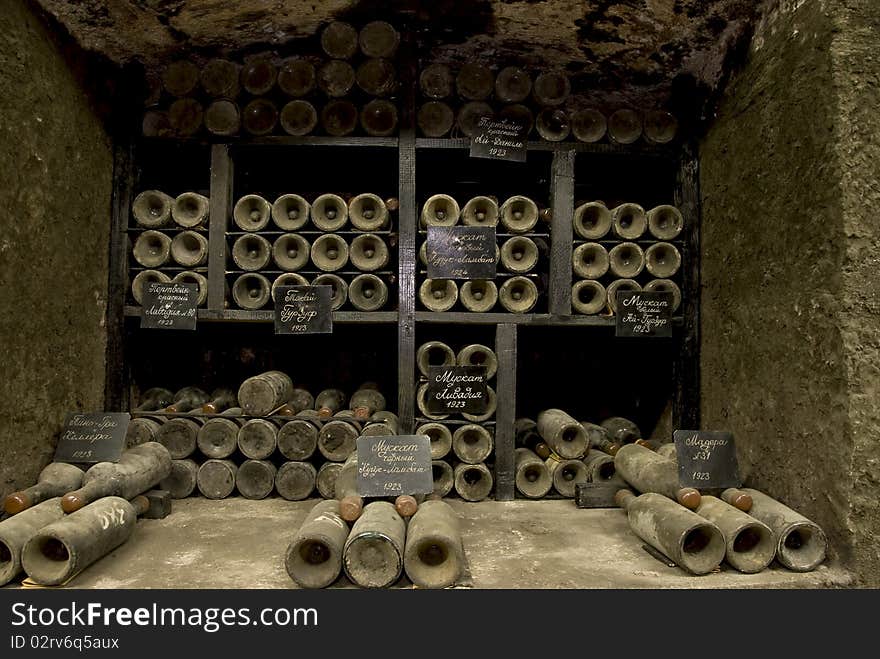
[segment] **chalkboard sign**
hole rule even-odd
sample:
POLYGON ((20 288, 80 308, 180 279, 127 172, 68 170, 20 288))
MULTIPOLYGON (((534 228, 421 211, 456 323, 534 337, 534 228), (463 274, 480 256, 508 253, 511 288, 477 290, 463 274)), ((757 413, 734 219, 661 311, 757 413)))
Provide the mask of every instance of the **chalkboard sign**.
POLYGON ((198 284, 192 283, 171 283, 149 282, 143 293, 141 323, 142 328, 195 330, 197 319, 198 293, 198 284))
POLYGON ((428 412, 435 414, 457 413, 482 414, 487 411, 489 399, 487 388, 486 367, 480 366, 430 366, 429 371, 426 401, 428 412))
POLYGON ((427 230, 427 276, 432 279, 493 279, 496 274, 496 227, 467 226, 441 227, 429 226, 427 230))
POLYGON ((677 430, 673 434, 678 464, 679 482, 682 487, 692 487, 700 489, 709 489, 738 487, 742 485, 738 470, 738 464, 733 436, 731 432, 709 431, 677 430))
POLYGON ((367 436, 358 438, 357 443, 358 477, 357 484, 358 494, 365 497, 376 496, 396 496, 404 494, 428 494, 434 490, 431 461, 430 441, 426 436, 416 435, 404 435, 402 436, 367 436))
POLYGON ((666 291, 617 291, 616 329, 615 335, 619 337, 672 337, 671 317, 673 302, 673 293, 666 291))
POLYGON ((616 508, 618 507, 614 499, 616 493, 621 489, 625 489, 627 487, 620 483, 597 482, 598 483, 586 482, 575 484, 575 503, 577 508, 616 508))
POLYGON ((317 286, 280 286, 276 289, 275 298, 275 334, 301 334, 332 333, 332 313, 331 309, 332 285, 319 285, 317 286))
POLYGON ((487 117, 482 117, 479 121, 477 134, 472 137, 470 152, 470 157, 486 158, 517 162, 525 162, 527 154, 527 141, 529 125, 508 119, 494 119, 487 117))
POLYGON ((72 413, 67 416, 64 428, 59 439, 54 458, 54 462, 90 463, 118 461, 125 443, 125 437, 130 418, 130 413, 114 413, 99 412, 95 413, 72 413))

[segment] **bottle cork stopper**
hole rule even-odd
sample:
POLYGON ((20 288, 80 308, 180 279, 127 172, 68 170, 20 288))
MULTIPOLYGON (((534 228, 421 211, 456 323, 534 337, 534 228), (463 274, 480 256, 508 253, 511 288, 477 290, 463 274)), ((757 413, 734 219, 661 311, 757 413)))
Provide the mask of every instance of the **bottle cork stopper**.
POLYGON ((370 410, 366 407, 362 406, 360 407, 356 407, 353 411, 355 419, 361 421, 365 421, 369 420, 370 416, 370 410))
POLYGON ((399 199, 395 197, 391 197, 386 200, 385 203, 387 210, 394 212, 398 210, 400 205, 399 203, 399 199))
POLYGON ((217 414, 217 405, 212 402, 204 404, 201 409, 203 413, 208 414, 217 414))
POLYGON ((147 512, 150 508, 150 502, 147 496, 139 495, 135 497, 129 502, 134 506, 137 515, 140 516, 147 512))
POLYGON ((333 417, 333 411, 329 408, 323 407, 318 410, 318 417, 321 419, 328 419, 333 417))
POLYGON ((395 501, 395 508, 402 517, 410 517, 415 514, 418 509, 418 503, 412 495, 399 495, 395 501))
POLYGON ((625 509, 631 500, 632 501, 635 497, 633 492, 627 489, 620 489, 615 493, 614 498, 615 503, 620 507, 625 509))
POLYGON ((676 497, 677 501, 683 506, 692 510, 696 509, 700 504, 701 500, 701 496, 698 490, 688 487, 682 488, 677 492, 676 497))
POLYGON ((87 501, 82 495, 73 492, 62 497, 61 506, 65 513, 72 513, 80 509, 86 505, 87 501))
POLYGON ((722 492, 721 497, 728 504, 744 512, 749 512, 753 503, 752 497, 745 492, 737 488, 728 488, 722 492))
POLYGON ((358 496, 345 496, 340 502, 340 515, 342 519, 348 522, 355 522, 360 516, 363 509, 363 499, 358 496))
POLYGON ((30 496, 25 492, 14 492, 6 497, 4 505, 5 510, 9 515, 14 515, 23 511, 29 508, 33 505, 30 496))

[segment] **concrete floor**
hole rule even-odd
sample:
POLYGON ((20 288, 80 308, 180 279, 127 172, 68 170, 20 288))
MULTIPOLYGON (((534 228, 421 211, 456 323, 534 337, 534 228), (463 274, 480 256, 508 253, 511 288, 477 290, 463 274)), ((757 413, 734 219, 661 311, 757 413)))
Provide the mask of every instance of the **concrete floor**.
MULTIPOLYGON (((724 566, 719 573, 696 577, 660 562, 642 549, 642 543, 631 531, 621 510, 586 510, 576 508, 571 500, 557 500, 467 503, 453 498, 449 502, 462 517, 465 548, 469 565, 460 587, 485 588, 824 588, 852 586, 852 576, 838 566, 825 564, 812 573, 796 574, 775 564, 760 574, 744 575, 724 566)), ((315 501, 290 502, 277 498, 255 501, 239 498, 212 500, 194 497, 174 502, 174 512, 164 520, 141 520, 127 543, 74 578, 66 587, 85 588, 295 588, 283 566, 283 558, 288 542, 315 501)), ((335 586, 353 587, 343 576, 335 586)), ((408 588, 405 578, 397 585, 408 588)))

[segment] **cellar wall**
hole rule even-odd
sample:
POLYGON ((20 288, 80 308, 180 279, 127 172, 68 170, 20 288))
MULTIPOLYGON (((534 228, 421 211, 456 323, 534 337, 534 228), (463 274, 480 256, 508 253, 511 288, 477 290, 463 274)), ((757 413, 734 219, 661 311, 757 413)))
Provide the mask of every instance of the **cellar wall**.
POLYGON ((24 0, 7 0, 0 15, 0 167, 0 345, 4 354, 0 385, 0 495, 33 483, 40 469, 50 461, 65 413, 75 410, 95 411, 102 408, 105 376, 105 308, 107 293, 112 164, 111 144, 80 80, 86 73, 81 57, 42 23, 24 0))
POLYGON ((867 212, 877 200, 878 120, 870 108, 877 106, 880 61, 872 51, 880 9, 867 3, 783 2, 758 25, 744 68, 734 76, 701 149, 702 191, 701 403, 702 427, 734 431, 746 480, 796 508, 825 527, 833 552, 855 569, 864 584, 880 584, 875 540, 879 517, 875 505, 880 477, 877 455, 880 409, 877 378, 880 337, 877 262, 880 228, 867 212))

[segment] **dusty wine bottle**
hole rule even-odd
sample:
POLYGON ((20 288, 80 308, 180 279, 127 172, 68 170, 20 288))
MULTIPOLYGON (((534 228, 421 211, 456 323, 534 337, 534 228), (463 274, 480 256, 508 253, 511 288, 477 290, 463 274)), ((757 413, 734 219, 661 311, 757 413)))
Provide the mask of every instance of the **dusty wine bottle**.
POLYGON ((537 303, 539 295, 538 289, 536 285, 530 278, 523 276, 515 276, 505 280, 499 291, 499 300, 502 306, 508 311, 512 313, 527 313, 531 311, 537 303))
POLYGON ((283 130, 289 135, 296 136, 305 136, 311 134, 317 125, 318 121, 318 115, 314 106, 310 102, 300 99, 288 102, 284 105, 280 113, 279 120, 283 130))
POLYGON ((626 511, 630 527, 636 535, 653 547, 667 556, 679 566, 697 575, 707 574, 716 568, 725 557, 725 544, 722 532, 713 524, 704 518, 658 494, 648 493, 636 496, 629 490, 621 489, 615 497, 616 503, 626 511))
POLYGON ((277 238, 271 248, 272 259, 278 268, 287 272, 293 272, 301 269, 309 263, 311 245, 302 235, 293 233, 282 234, 277 238))
POLYGON ((430 443, 431 460, 438 460, 447 456, 452 448, 452 434, 449 428, 445 425, 435 422, 423 423, 416 429, 415 434, 428 436, 430 443))
POLYGON ((194 92, 199 81, 199 69, 194 63, 188 60, 177 60, 167 65, 162 74, 162 84, 165 90, 173 96, 178 97, 188 96, 194 92))
POLYGON ((333 583, 341 573, 343 551, 349 532, 349 528, 339 515, 339 502, 335 500, 321 501, 309 512, 288 546, 285 557, 285 569, 293 581, 302 588, 323 588, 333 583))
POLYGON ((192 459, 183 459, 181 460, 172 460, 172 466, 169 476, 159 482, 158 487, 161 489, 169 492, 172 499, 181 499, 189 497, 195 490, 198 471, 198 465, 192 459))
POLYGON ((276 298, 277 289, 282 286, 304 286, 308 285, 308 281, 301 275, 297 273, 285 273, 280 275, 272 282, 271 291, 271 297, 274 302, 276 298))
POLYGON ((576 247, 572 256, 572 267, 575 274, 580 278, 597 280, 606 274, 610 266, 610 259, 608 251, 601 244, 593 242, 584 243, 576 247))
POLYGON ((432 476, 434 487, 432 494, 429 497, 443 498, 451 492, 454 485, 454 472, 452 467, 447 461, 436 459, 432 461, 432 476))
POLYGON ((497 357, 494 351, 490 348, 482 344, 469 344, 460 350, 456 357, 456 363, 461 366, 480 366, 486 368, 486 380, 491 379, 495 374, 497 370, 497 357))
POLYGON ((328 419, 341 410, 347 400, 344 392, 338 389, 329 388, 321 391, 315 398, 315 409, 318 413, 320 419, 328 419))
POLYGON ((663 279, 667 279, 675 275, 678 271, 681 265, 681 256, 677 248, 669 242, 659 242, 649 246, 645 253, 645 267, 652 276, 663 279))
POLYGON ((265 416, 289 400, 293 390, 293 384, 289 376, 279 370, 265 372, 248 378, 242 383, 238 391, 237 398, 245 414, 256 416, 265 416))
POLYGON ((213 98, 234 99, 239 93, 239 68, 234 62, 220 58, 213 58, 202 67, 199 77, 202 88, 208 96, 213 98))
POLYGON ((272 419, 258 419, 249 419, 242 424, 237 437, 237 446, 244 456, 252 460, 265 460, 273 454, 277 445, 278 424, 272 419))
POLYGON ((4 500, 4 510, 10 515, 15 515, 44 501, 67 493, 80 487, 84 476, 83 470, 72 464, 53 462, 43 468, 38 476, 36 484, 24 490, 9 494, 4 500))
POLYGON ((429 226, 453 226, 458 222, 460 215, 460 209, 458 204, 455 199, 448 195, 442 194, 435 194, 427 199, 422 208, 420 219, 420 223, 423 228, 429 226))
POLYGON ((318 434, 318 450, 328 461, 343 462, 357 449, 356 441, 360 434, 361 425, 354 419, 353 413, 349 410, 341 410, 323 425, 318 434))
POLYGON ((11 517, 0 522, 0 586, 7 584, 15 578, 22 570, 21 556, 23 549, 29 540, 33 537, 43 528, 63 518, 65 514, 61 506, 59 497, 54 497, 41 502, 11 517))
POLYGON ((449 418, 449 414, 439 413, 431 413, 427 404, 427 397, 428 383, 423 383, 418 386, 416 396, 416 403, 419 410, 424 417, 436 421, 449 418))
POLYGON ((492 93, 495 83, 494 75, 488 67, 474 62, 467 62, 460 68, 456 78, 456 89, 459 96, 470 101, 482 101, 488 98, 492 93))
POLYGON ((190 137, 196 134, 202 128, 204 121, 204 108, 199 102, 191 98, 181 98, 176 100, 169 106, 168 113, 168 119, 173 135, 182 138, 190 137))
POLYGON ((199 272, 186 270, 176 274, 172 280, 173 283, 189 283, 196 284, 197 288, 197 295, 196 302, 197 306, 203 306, 207 299, 208 282, 206 277, 199 272))
POLYGON ((550 71, 541 73, 537 76, 534 82, 532 91, 534 99, 539 105, 552 107, 562 105, 567 99, 571 91, 571 86, 568 77, 563 73, 559 71, 550 71))
POLYGON ((464 550, 461 533, 459 518, 447 503, 440 501, 428 501, 423 504, 409 522, 407 528, 404 555, 404 568, 408 578, 419 588, 444 588, 455 584, 463 572, 464 566, 464 550))
POLYGON ((586 434, 582 426, 573 418, 561 409, 551 408, 538 413, 537 426, 538 432, 554 453, 565 459, 578 459, 584 456, 589 447, 586 434))
POLYGON ((425 279, 419 287, 419 298, 421 302, 428 310, 436 312, 448 311, 455 305, 458 299, 458 286, 454 280, 444 279, 425 279))
POLYGON ((325 462, 318 470, 316 477, 316 487, 320 495, 326 499, 334 499, 335 482, 339 472, 342 468, 342 464, 337 462, 325 462))
POLYGON ((257 273, 246 273, 236 278, 232 288, 232 294, 234 302, 242 309, 256 310, 262 308, 269 301, 271 285, 268 279, 262 275, 257 273))
POLYGON ((313 410, 314 404, 314 396, 307 390, 299 386, 295 386, 288 401, 272 412, 273 416, 293 417, 303 410, 313 410))
POLYGON ((189 268, 201 266, 206 263, 208 254, 208 245, 207 238, 199 232, 189 230, 178 233, 172 240, 170 247, 170 252, 173 259, 178 264, 189 268))
POLYGON ((171 213, 174 203, 174 199, 160 190, 145 190, 137 195, 132 205, 132 213, 138 226, 149 228, 158 228, 168 225, 171 220, 171 213))
POLYGON ((240 78, 241 86, 250 94, 254 96, 261 96, 266 94, 271 91, 274 86, 277 79, 277 70, 275 66, 269 58, 265 56, 258 56, 252 58, 243 65, 240 74, 240 78))
POLYGON ((348 62, 341 60, 331 60, 326 62, 317 69, 317 83, 322 92, 331 98, 340 98, 346 96, 351 91, 354 86, 356 77, 355 71, 352 66, 348 62))
POLYGON ((532 89, 532 82, 528 73, 519 67, 513 66, 509 66, 502 69, 498 74, 495 80, 495 98, 504 103, 519 103, 527 99, 532 89))
POLYGON ((175 223, 180 226, 186 228, 194 228, 205 224, 208 217, 209 207, 209 199, 203 195, 193 192, 184 192, 177 196, 172 207, 172 217, 175 223))
POLYGON ((167 449, 157 442, 148 442, 122 452, 117 463, 102 462, 95 464, 84 475, 81 487, 62 496, 62 507, 66 513, 71 513, 99 498, 113 495, 131 498, 148 490, 170 474, 171 466, 171 457, 167 449))
POLYGON ((136 239, 132 249, 132 254, 135 260, 141 265, 148 268, 156 268, 165 265, 168 261, 170 257, 172 240, 168 235, 162 232, 153 230, 145 230, 136 239))
POLYGON ((540 255, 538 247, 532 239, 524 236, 516 236, 506 240, 501 246, 500 257, 502 266, 509 271, 520 274, 529 272, 537 265, 540 255))
POLYGON ((565 140, 569 136, 571 129, 568 114, 561 108, 544 108, 537 116, 535 123, 536 129, 541 137, 548 141, 556 142, 565 140))
POLYGON ((389 258, 389 250, 387 244, 376 234, 368 233, 357 236, 353 239, 350 248, 350 261, 359 271, 371 272, 385 268, 388 264, 389 258))
POLYGON ((355 80, 357 85, 362 91, 371 96, 382 97, 390 94, 397 88, 397 74, 393 63, 386 58, 371 58, 362 62, 358 67, 355 73, 355 80))
POLYGON ((459 132, 466 137, 471 138, 475 137, 482 129, 481 125, 484 118, 491 120, 494 116, 494 110, 488 103, 481 101, 470 101, 461 106, 458 111, 456 117, 456 126, 459 132))
POLYGON ((276 199, 271 208, 271 217, 277 227, 284 231, 296 231, 303 228, 307 224, 309 220, 311 209, 310 205, 302 196, 295 194, 282 194, 276 199))
POLYGON ((171 283, 171 278, 164 273, 156 270, 148 269, 140 272, 133 278, 131 288, 133 297, 137 304, 142 304, 144 289, 151 283, 171 283))
POLYGON ((145 391, 141 397, 139 405, 131 409, 133 413, 148 411, 154 411, 163 409, 169 405, 174 401, 174 395, 170 390, 163 388, 155 387, 145 391))
POLYGON ((242 411, 240 407, 232 407, 221 412, 221 416, 207 419, 197 432, 197 446, 200 452, 208 458, 219 459, 229 457, 236 450, 238 433, 244 419, 240 418, 242 411))
POLYGON ((259 231, 265 228, 269 222, 271 215, 271 207, 268 201, 260 195, 254 194, 248 194, 240 198, 236 203, 233 210, 233 219, 236 225, 241 229, 248 232, 252 232, 259 231))
POLYGON ((399 45, 400 35, 392 25, 384 21, 376 20, 368 23, 361 28, 358 37, 358 44, 361 51, 366 57, 382 57, 389 58, 394 56, 399 45))
POLYGON ((443 64, 433 63, 422 70, 419 76, 419 83, 420 89, 423 95, 429 98, 437 100, 443 99, 452 95, 454 82, 454 77, 449 67, 443 64))
POLYGON ((581 424, 587 434, 589 442, 589 446, 612 456, 619 450, 620 444, 610 439, 607 430, 601 426, 584 421, 581 424))
POLYGON ((608 135, 612 142, 625 145, 632 144, 641 137, 643 128, 642 121, 639 115, 633 110, 624 108, 616 111, 609 117, 607 129, 608 135))
POLYGON ((659 240, 669 241, 674 239, 679 236, 683 228, 683 217, 680 211, 676 207, 669 205, 661 205, 653 208, 646 213, 649 233, 659 240))
POLYGON ((647 228, 647 216, 642 206, 634 203, 624 203, 611 210, 612 220, 612 228, 615 235, 619 238, 626 240, 635 240, 641 237, 645 232, 647 228))
POLYGON ((215 135, 228 136, 236 135, 239 131, 241 127, 241 113, 239 108, 236 104, 229 100, 223 99, 218 99, 209 104, 205 111, 204 118, 204 122, 205 126, 209 132, 215 135))
POLYGON ((384 307, 388 300, 388 288, 384 281, 374 274, 364 273, 354 278, 351 282, 348 293, 352 305, 359 311, 376 311, 384 307))
POLYGON ((335 59, 349 59, 357 53, 358 45, 358 34, 355 28, 349 23, 342 21, 332 21, 322 30, 320 38, 321 47, 324 52, 328 56, 335 59))
POLYGON ((645 115, 643 130, 646 141, 652 144, 666 144, 675 139, 678 127, 678 123, 675 117, 668 112, 661 110, 649 110, 645 115))
POLYGON ((312 456, 317 447, 318 433, 322 424, 319 417, 319 412, 309 409, 298 412, 294 418, 284 423, 278 431, 277 436, 277 447, 282 456, 292 461, 299 461, 306 460, 312 456))
POLYGON ((324 105, 320 113, 321 124, 326 133, 329 135, 337 137, 347 135, 353 132, 357 126, 358 114, 357 108, 351 101, 336 99, 324 105))
POLYGON ((242 462, 236 472, 235 479, 235 487, 242 496, 248 499, 257 500, 266 498, 274 489, 276 473, 276 468, 271 462, 264 460, 249 459, 242 462))
POLYGON ((397 415, 386 410, 381 410, 374 413, 364 426, 361 432, 361 436, 394 436, 398 434, 399 423, 399 419, 397 415))
POLYGON ((255 271, 265 269, 269 263, 272 255, 272 246, 265 238, 257 234, 247 234, 237 238, 233 244, 232 249, 232 254, 233 260, 238 267, 246 271, 255 271))
POLYGON ((202 414, 201 410, 197 408, 188 412, 186 416, 171 418, 164 423, 156 434, 156 441, 165 447, 173 459, 184 459, 196 452, 198 433, 204 422, 204 418, 197 416, 202 414))
POLYGON ((349 249, 348 245, 343 238, 336 234, 324 234, 317 238, 312 245, 311 250, 311 259, 315 266, 324 271, 331 272, 339 270, 345 266, 349 260, 349 249))
POLYGON ((331 310, 335 311, 341 308, 348 300, 348 285, 342 278, 337 275, 326 273, 315 277, 310 284, 314 286, 321 285, 327 285, 331 286, 331 310))
POLYGON ((476 424, 467 424, 458 427, 453 434, 452 441, 453 451, 461 462, 469 464, 477 464, 483 462, 491 456, 494 446, 493 436, 488 429, 476 424))
POLYGON ((274 103, 268 99, 264 98, 257 98, 247 104, 242 111, 242 124, 246 132, 254 136, 261 136, 270 134, 274 129, 278 121, 278 110, 274 103))
POLYGON ((174 394, 173 401, 165 407, 164 411, 168 413, 182 413, 187 412, 201 406, 209 401, 209 395, 200 388, 189 386, 179 390, 174 394))
POLYGON ((217 414, 222 412, 228 408, 236 406, 236 401, 235 392, 227 388, 217 388, 210 394, 210 400, 201 405, 201 409, 204 414, 217 414))
POLYGON ((776 557, 782 565, 793 571, 804 572, 813 570, 824 561, 827 550, 827 542, 825 534, 817 524, 780 502, 757 490, 751 488, 731 489, 722 492, 722 499, 730 504, 744 494, 751 498, 752 504, 748 512, 751 516, 767 525, 774 532, 776 545, 776 557))
POLYGON ((580 237, 587 240, 599 240, 605 237, 611 229, 612 223, 611 211, 600 201, 581 203, 575 210, 573 225, 575 233, 580 237))
POLYGON ((633 444, 626 444, 619 449, 614 457, 616 471, 631 485, 640 492, 655 492, 676 501, 687 508, 694 509, 700 504, 700 494, 696 489, 688 487, 680 487, 678 481, 678 471, 676 463, 658 455, 649 449, 633 444))
POLYGON ((587 468, 583 461, 576 459, 562 459, 555 455, 552 455, 544 461, 552 478, 553 488, 562 496, 568 498, 574 498, 577 484, 587 482, 588 478, 587 468))
POLYGON ((768 566, 776 555, 776 540, 772 531, 768 526, 716 497, 703 495, 700 504, 695 510, 697 514, 705 518, 717 526, 723 534, 725 543, 725 558, 730 565, 741 572, 748 573, 759 572, 768 566))
POLYGON ((617 474, 613 456, 596 449, 590 449, 583 459, 587 472, 587 477, 590 482, 598 483, 605 482, 614 482, 619 483, 621 487, 628 487, 623 478, 617 474))
POLYGON ((599 142, 606 135, 607 129, 607 121, 604 115, 596 109, 590 108, 575 111, 571 116, 571 131, 577 140, 587 143, 592 143, 599 142))
POLYGON ((498 224, 499 210, 497 199, 481 195, 473 197, 467 202, 461 212, 461 216, 462 224, 469 226, 494 226, 498 224))
POLYGON ((613 276, 620 278, 625 278, 632 279, 639 275, 645 267, 646 258, 645 253, 640 246, 633 242, 623 242, 614 246, 608 254, 609 268, 613 276))
POLYGON ((537 223, 539 216, 539 211, 536 203, 529 198, 521 195, 514 195, 506 199, 500 208, 500 222, 506 229, 512 233, 525 233, 531 231, 537 223))
POLYGON ((550 490, 553 484, 552 478, 546 464, 538 455, 526 448, 520 447, 515 450, 515 487, 525 498, 536 499, 544 497, 550 490))
POLYGON ((282 92, 291 97, 299 98, 309 95, 316 87, 316 73, 314 65, 308 60, 303 58, 290 58, 283 62, 278 72, 277 83, 282 92))
POLYGON ((485 464, 457 464, 454 469, 454 486, 456 491, 462 499, 469 501, 480 501, 486 499, 492 491, 494 480, 491 472, 485 464))
POLYGON ((464 307, 469 311, 479 313, 489 312, 496 304, 498 300, 498 290, 496 284, 490 280, 468 280, 463 283, 459 292, 459 296, 464 307))
POLYGON ((354 418, 361 423, 367 422, 374 413, 385 409, 386 403, 385 397, 379 392, 376 383, 369 382, 363 384, 354 392, 349 401, 349 408, 354 414, 354 418))
POLYGON ((616 313, 617 309, 617 293, 621 291, 642 291, 642 286, 632 279, 618 279, 611 282, 606 288, 607 296, 607 302, 608 306, 612 312, 616 313))
POLYGON ((515 446, 530 449, 543 460, 547 459, 550 455, 551 451, 549 447, 538 433, 536 422, 529 418, 523 417, 515 420, 515 446))
POLYGON ((309 497, 315 489, 316 471, 314 466, 308 462, 299 461, 284 462, 278 469, 275 478, 275 488, 279 495, 285 499, 291 501, 303 500, 309 497))
POLYGON ((417 115, 417 123, 423 135, 430 138, 439 138, 448 134, 455 122, 455 113, 447 104, 440 101, 428 101, 420 106, 417 115))
POLYGON ((238 468, 235 463, 230 460, 209 459, 200 466, 197 476, 197 486, 201 494, 209 499, 222 499, 231 495, 235 488, 236 474, 238 468))
POLYGON ((601 312, 606 308, 607 296, 607 292, 604 286, 598 282, 593 280, 582 280, 575 283, 572 287, 572 305, 576 313, 591 315, 597 314, 601 312))
POLYGON ((314 200, 311 210, 313 223, 319 229, 326 232, 337 231, 345 227, 348 221, 348 206, 343 198, 335 194, 327 193, 319 196, 314 200))
POLYGON ((346 460, 339 471, 335 482, 334 497, 340 502, 339 509, 341 518, 350 523, 356 521, 363 512, 364 502, 357 489, 358 471, 357 453, 353 452, 346 460))
POLYGON ((462 417, 468 421, 477 422, 477 423, 489 420, 495 415, 497 403, 496 393, 492 387, 487 385, 486 390, 487 396, 485 412, 479 413, 471 413, 463 412, 462 417))
POLYGON ((352 198, 348 206, 348 212, 351 223, 354 228, 361 231, 378 231, 387 225, 389 218, 388 210, 385 203, 379 196, 369 193, 363 193, 352 198))
POLYGON ((456 354, 447 344, 440 341, 429 341, 419 346, 416 352, 416 362, 420 372, 423 376, 428 377, 430 366, 454 366, 457 362, 457 358, 456 354))
POLYGON ((523 137, 530 135, 534 126, 534 116, 531 110, 526 106, 519 103, 503 106, 497 115, 499 120, 519 125, 523 127, 522 132, 523 137))
POLYGON ((673 298, 672 307, 672 312, 677 311, 681 303, 681 293, 680 289, 676 283, 669 279, 655 279, 650 281, 644 286, 643 290, 651 292, 667 292, 672 293, 673 298))
POLYGON ((347 576, 356 585, 367 588, 379 588, 391 586, 400 577, 403 567, 403 555, 406 525, 403 519, 396 511, 391 503, 384 501, 376 501, 365 506, 361 515, 354 524, 344 547, 343 556, 343 567, 347 576))
POLYGON ((631 443, 637 439, 641 438, 642 434, 637 424, 628 419, 621 417, 609 417, 602 421, 600 425, 605 431, 609 439, 620 445, 631 443))

